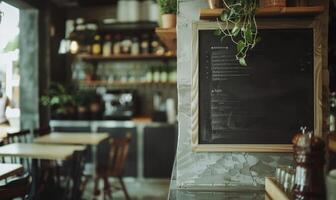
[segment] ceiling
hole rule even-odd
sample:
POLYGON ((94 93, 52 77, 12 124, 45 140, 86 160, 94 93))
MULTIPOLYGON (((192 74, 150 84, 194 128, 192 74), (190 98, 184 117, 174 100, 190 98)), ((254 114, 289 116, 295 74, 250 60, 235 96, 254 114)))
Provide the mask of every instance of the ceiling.
POLYGON ((115 5, 117 2, 117 0, 50 0, 53 2, 57 5, 63 7, 71 7, 78 6, 82 7, 93 6, 98 6, 115 5))

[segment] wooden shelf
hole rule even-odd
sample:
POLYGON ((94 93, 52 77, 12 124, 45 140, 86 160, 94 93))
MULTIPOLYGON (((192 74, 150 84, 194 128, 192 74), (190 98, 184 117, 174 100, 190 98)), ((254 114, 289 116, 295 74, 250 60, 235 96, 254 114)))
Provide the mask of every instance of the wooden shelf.
MULTIPOLYGON (((257 9, 256 14, 257 17, 288 17, 297 16, 295 17, 302 16, 314 16, 320 14, 324 11, 324 7, 322 6, 308 6, 306 7, 279 7, 259 8, 257 9)), ((222 12, 225 9, 212 9, 206 8, 208 9, 201 9, 200 12, 200 19, 209 20, 214 20, 218 17, 219 17, 222 12)))
POLYGON ((154 86, 176 86, 177 83, 175 82, 141 82, 137 81, 133 82, 117 82, 99 81, 82 81, 78 84, 82 87, 91 87, 104 86, 113 88, 118 87, 123 87, 121 88, 130 87, 137 87, 154 86))
POLYGON ((156 30, 155 31, 158 36, 162 42, 168 49, 174 53, 176 53, 177 45, 177 41, 176 28, 156 28, 156 30))
POLYGON ((158 27, 158 23, 156 22, 144 21, 140 21, 138 22, 120 22, 108 24, 100 23, 99 26, 99 32, 114 32, 133 31, 153 31, 158 27))
POLYGON ((162 55, 148 54, 130 55, 125 54, 117 55, 106 56, 98 55, 90 55, 84 54, 82 55, 78 55, 75 57, 88 61, 111 61, 116 60, 120 61, 125 60, 125 61, 130 60, 159 60, 172 59, 176 59, 176 54, 168 54, 162 55))

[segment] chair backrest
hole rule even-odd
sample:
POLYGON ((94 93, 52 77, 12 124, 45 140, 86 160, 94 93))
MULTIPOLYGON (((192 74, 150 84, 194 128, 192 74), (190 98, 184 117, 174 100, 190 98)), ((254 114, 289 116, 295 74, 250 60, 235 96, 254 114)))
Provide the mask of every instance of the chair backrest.
POLYGON ((20 197, 24 198, 29 192, 31 184, 31 177, 27 174, 19 178, 16 178, 7 183, 7 184, 0 186, 0 199, 7 200, 13 199, 19 197, 20 197))
POLYGON ((28 130, 19 130, 21 131, 9 132, 8 131, 6 138, 4 138, 4 144, 9 144, 17 142, 22 143, 28 143, 29 141, 30 131, 28 130))
POLYGON ((131 139, 131 134, 127 133, 125 137, 121 138, 111 138, 109 141, 109 146, 110 148, 108 156, 108 167, 106 173, 106 175, 113 176, 122 176, 123 171, 127 160, 129 150, 129 146, 131 139))

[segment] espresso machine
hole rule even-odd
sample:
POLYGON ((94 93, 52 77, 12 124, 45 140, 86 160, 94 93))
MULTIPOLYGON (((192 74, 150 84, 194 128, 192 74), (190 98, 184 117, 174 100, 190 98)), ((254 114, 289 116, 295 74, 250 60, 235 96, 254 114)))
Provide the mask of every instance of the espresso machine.
POLYGON ((136 91, 134 90, 107 90, 102 96, 105 106, 105 110, 103 116, 104 119, 109 120, 128 120, 132 118, 135 114, 136 110, 136 91))

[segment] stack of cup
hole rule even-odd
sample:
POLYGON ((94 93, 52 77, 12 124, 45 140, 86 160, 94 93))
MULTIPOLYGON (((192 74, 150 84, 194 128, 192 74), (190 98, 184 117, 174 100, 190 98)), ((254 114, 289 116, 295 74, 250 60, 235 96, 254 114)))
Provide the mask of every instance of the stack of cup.
POLYGON ((280 166, 276 168, 276 173, 275 175, 277 183, 278 183, 283 190, 287 193, 291 193, 291 192, 293 188, 295 179, 295 175, 294 170, 292 166, 280 166))

